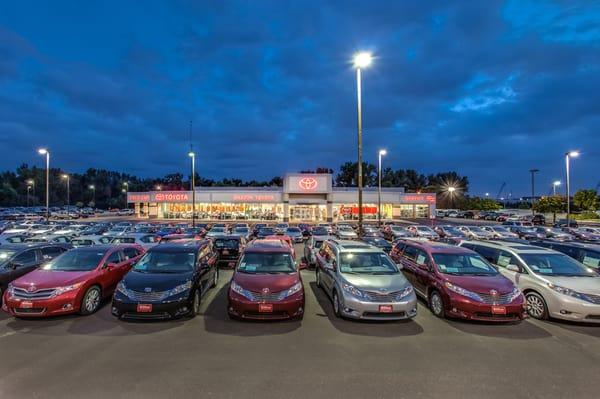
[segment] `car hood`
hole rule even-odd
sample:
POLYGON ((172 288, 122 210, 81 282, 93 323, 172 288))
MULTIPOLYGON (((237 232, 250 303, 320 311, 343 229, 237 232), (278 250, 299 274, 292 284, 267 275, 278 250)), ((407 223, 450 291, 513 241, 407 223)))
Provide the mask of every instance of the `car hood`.
POLYGON ((286 274, 257 274, 237 273, 237 271, 234 275, 232 280, 245 289, 256 292, 261 292, 264 288, 268 288, 272 292, 278 292, 289 288, 298 282, 300 278, 298 273, 286 274))
POLYGON ((52 288, 70 285, 85 281, 93 275, 93 271, 62 271, 37 269, 13 281, 12 284, 17 287, 22 288, 26 288, 33 285, 38 289, 52 288))
POLYGON ((443 274, 442 278, 452 284, 466 289, 470 291, 478 293, 489 294, 491 290, 494 290, 501 294, 513 292, 514 285, 510 280, 500 274, 493 276, 456 276, 443 274))
POLYGON ((578 277, 544 276, 540 276, 546 281, 555 285, 571 289, 579 292, 600 295, 600 277, 578 277))
POLYGON ((177 286, 185 283, 193 278, 193 272, 177 273, 148 273, 133 271, 133 270, 126 274, 122 281, 128 289, 144 292, 148 287, 153 291, 161 292, 172 289, 177 286))
POLYGON ((401 272, 397 274, 389 275, 357 275, 343 274, 343 279, 349 284, 357 288, 365 290, 376 291, 386 290, 388 292, 400 290, 409 285, 408 282, 401 272))

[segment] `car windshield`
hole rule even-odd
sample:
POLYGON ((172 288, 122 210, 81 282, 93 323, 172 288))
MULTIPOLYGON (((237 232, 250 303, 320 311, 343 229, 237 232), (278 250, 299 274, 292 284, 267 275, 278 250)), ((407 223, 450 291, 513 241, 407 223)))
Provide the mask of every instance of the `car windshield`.
POLYGON ((394 263, 390 260, 388 256, 380 252, 343 252, 340 256, 340 263, 339 268, 342 273, 353 274, 395 274, 399 273, 398 269, 394 263))
POLYGON ((493 230, 497 232, 504 233, 510 233, 510 232, 507 228, 501 227, 492 227, 493 230))
POLYGON ((420 232, 433 233, 433 230, 430 228, 426 226, 417 226, 416 229, 420 232))
POLYGON ((213 227, 210 231, 210 233, 223 233, 225 232, 225 228, 219 227, 213 227))
POLYGON ((271 274, 292 273, 296 272, 296 268, 290 254, 286 253, 246 253, 240 262, 237 271, 242 273, 257 274, 271 274))
POLYGON ((367 240, 366 241, 366 242, 371 243, 375 245, 381 245, 386 246, 390 245, 385 239, 379 238, 375 238, 367 240))
POLYGON ((314 244, 314 248, 321 248, 323 243, 323 241, 315 241, 314 244))
POLYGON ((133 269, 138 272, 149 273, 183 273, 193 271, 195 262, 195 251, 190 250, 188 251, 178 251, 174 252, 166 251, 149 251, 137 262, 133 269))
POLYGON ((486 231, 480 227, 472 226, 471 225, 470 230, 473 232, 482 233, 486 233, 486 231))
POLYGON ((521 257, 525 262, 535 273, 552 276, 597 276, 597 274, 583 265, 566 255, 555 253, 541 253, 539 254, 522 254, 521 257))
POLYGON ((13 256, 16 252, 15 250, 11 250, 3 249, 4 250, 0 250, 0 264, 4 263, 5 262, 13 256))
POLYGON ((391 226, 391 230, 395 231, 402 232, 406 231, 404 227, 398 226, 391 226))
POLYGON ((73 239, 71 242, 72 245, 91 245, 93 244, 91 240, 81 239, 73 239))
POLYGON ((316 235, 327 235, 328 233, 327 229, 323 227, 318 227, 313 230, 313 234, 316 235))
POLYGON ((50 262, 46 264, 42 267, 43 270, 64 271, 89 271, 96 268, 106 253, 106 250, 80 250, 74 249, 63 254, 55 258, 50 262))
POLYGON ((296 234, 300 234, 301 232, 302 231, 298 228, 288 228, 287 231, 287 233, 296 234))
POLYGON ((432 255, 438 270, 442 273, 456 275, 494 275, 498 274, 497 270, 487 262, 480 256, 475 254, 444 254, 438 253, 432 255))
POLYGON ((258 233, 261 235, 270 235, 274 234, 274 230, 271 228, 261 228, 258 233))
POLYGON ((464 233, 458 229, 454 227, 445 227, 444 230, 447 234, 448 233, 459 235, 464 235, 464 233))
POLYGON ((225 249, 237 249, 239 245, 239 241, 234 239, 219 239, 215 240, 214 245, 216 248, 225 249))
POLYGON ((237 227, 239 228, 235 228, 234 231, 236 233, 248 233, 249 229, 247 228, 241 227, 237 227))

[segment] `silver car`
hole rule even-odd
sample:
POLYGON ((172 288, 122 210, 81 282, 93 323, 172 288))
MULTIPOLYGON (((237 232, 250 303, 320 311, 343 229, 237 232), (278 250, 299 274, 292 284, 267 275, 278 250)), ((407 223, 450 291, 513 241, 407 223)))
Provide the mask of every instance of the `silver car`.
POLYGON ((336 235, 339 239, 346 240, 353 240, 358 239, 358 235, 357 234, 352 227, 344 225, 345 226, 338 226, 336 233, 336 235))
POLYGON ((566 255, 549 249, 517 243, 510 243, 474 242, 461 242, 460 245, 476 251, 489 261, 497 266, 501 273, 515 283, 524 294, 527 301, 529 314, 536 319, 546 319, 550 317, 567 320, 600 324, 600 276, 591 269, 566 255))
POLYGON ((316 284, 325 291, 332 301, 335 315, 339 317, 369 320, 397 320, 413 318, 417 313, 417 298, 412 286, 400 271, 400 267, 393 262, 390 257, 379 249, 372 246, 354 241, 330 240, 324 242, 317 256, 316 284))
POLYGON ((325 235, 323 236, 317 236, 313 235, 305 242, 304 251, 304 257, 309 268, 311 267, 315 267, 317 261, 316 256, 320 249, 323 243, 324 242, 330 239, 335 239, 335 237, 325 235))
POLYGON ((494 233, 491 232, 478 226, 459 226, 458 229, 460 230, 470 238, 473 239, 490 239, 494 238, 494 233))
POLYGON ((495 238, 501 239, 506 238, 519 238, 518 234, 512 232, 507 228, 503 226, 493 225, 495 226, 482 226, 481 228, 491 233, 494 239, 495 238))
POLYGON ((293 242, 294 243, 302 243, 304 239, 302 232, 298 227, 288 227, 285 231, 284 235, 287 235, 293 242))

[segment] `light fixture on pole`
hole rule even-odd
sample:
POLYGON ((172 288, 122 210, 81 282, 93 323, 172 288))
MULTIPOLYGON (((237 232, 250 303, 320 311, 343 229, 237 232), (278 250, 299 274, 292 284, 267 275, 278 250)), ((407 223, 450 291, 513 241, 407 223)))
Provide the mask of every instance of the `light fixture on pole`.
POLYGON ((539 172, 539 169, 530 169, 531 177, 531 191, 532 189, 531 206, 532 214, 535 214, 534 210, 535 194, 535 173, 539 172))
POLYGON ((566 176, 566 191, 567 211, 567 215, 566 219, 567 223, 567 227, 570 227, 570 159, 578 157, 581 154, 577 151, 572 151, 565 153, 566 176))
POLYGON ((156 185, 155 189, 157 190, 155 191, 160 191, 162 190, 162 186, 160 185, 156 185))
POLYGON ((357 119, 358 141, 358 166, 357 176, 358 194, 358 229, 359 237, 362 237, 363 211, 363 187, 362 164, 362 106, 361 69, 369 66, 372 62, 372 55, 367 52, 360 52, 355 55, 353 60, 356 71, 357 99, 357 119))
POLYGON ((192 195, 192 227, 195 228, 195 174, 195 153, 191 151, 187 154, 191 159, 191 167, 192 175, 190 180, 192 195))
POLYGON ((554 181, 552 185, 553 189, 553 196, 556 196, 556 191, 557 187, 561 185, 561 182, 557 180, 558 181, 554 181))
POLYGON ((89 189, 93 191, 93 200, 92 200, 94 208, 96 208, 96 189, 95 185, 89 185, 89 189))
POLYGON ((67 199, 67 207, 70 206, 70 178, 69 174, 63 174, 61 177, 66 180, 67 199))
POLYGON ((128 198, 129 183, 127 182, 123 182, 124 189, 122 189, 122 191, 125 195, 125 208, 128 209, 128 198))
POLYGON ((448 193, 450 197, 450 208, 453 209, 454 205, 454 197, 456 190, 457 190, 455 186, 448 186, 446 190, 448 193))
POLYGON ((45 155, 46 159, 46 219, 48 222, 50 214, 49 207, 49 171, 50 153, 46 148, 42 148, 37 150, 40 155, 45 155))
POLYGON ((379 151, 378 156, 378 224, 380 228, 381 226, 381 201, 382 179, 382 157, 386 155, 387 151, 383 149, 379 151))
POLYGON ((29 179, 26 181, 27 185, 27 206, 29 206, 30 198, 30 190, 32 191, 35 196, 35 180, 33 179, 29 179))

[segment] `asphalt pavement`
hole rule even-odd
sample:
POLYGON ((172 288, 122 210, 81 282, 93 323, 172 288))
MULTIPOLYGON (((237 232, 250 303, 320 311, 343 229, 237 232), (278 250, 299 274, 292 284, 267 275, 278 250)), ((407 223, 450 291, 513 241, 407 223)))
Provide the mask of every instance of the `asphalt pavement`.
POLYGON ((202 314, 194 319, 162 322, 122 322, 110 316, 108 303, 92 316, 69 316, 39 320, 19 320, 0 314, 0 398, 218 398, 470 398, 599 398, 600 387, 600 326, 526 320, 520 324, 496 325, 436 319, 420 302, 418 315, 412 322, 357 322, 335 319, 329 299, 315 285, 313 272, 303 271, 306 296, 306 314, 303 321, 283 322, 240 322, 229 320, 226 311, 226 290, 231 271, 222 271, 218 288, 210 291, 202 301, 202 314))

